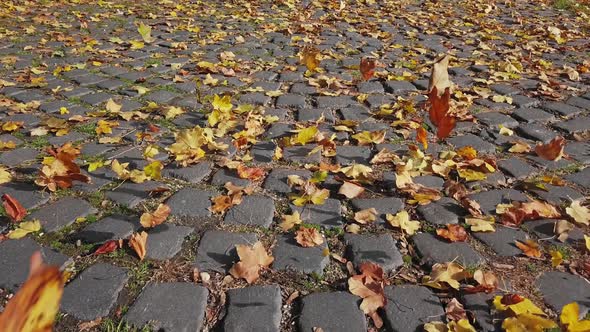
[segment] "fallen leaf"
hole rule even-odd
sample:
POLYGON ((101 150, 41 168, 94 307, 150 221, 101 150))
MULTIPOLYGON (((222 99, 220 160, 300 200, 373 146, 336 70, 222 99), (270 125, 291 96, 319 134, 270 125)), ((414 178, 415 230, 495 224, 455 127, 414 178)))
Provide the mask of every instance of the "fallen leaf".
POLYGON ((100 255, 110 253, 118 249, 119 247, 119 241, 115 240, 111 240, 106 242, 97 249, 93 254, 94 255, 100 255))
POLYGON ((426 150, 428 147, 427 132, 425 128, 421 126, 416 129, 416 140, 423 145, 424 150, 426 150))
POLYGON ((488 294, 494 292, 498 287, 499 282, 497 278, 493 273, 488 271, 484 272, 478 268, 473 275, 473 279, 479 284, 476 286, 470 286, 464 289, 467 293, 471 293, 484 292, 488 294))
POLYGON ((60 306, 65 279, 57 266, 48 266, 43 264, 41 253, 38 251, 31 256, 30 270, 28 278, 13 297, 9 300, 0 316, 0 331, 36 332, 51 331, 60 306))
POLYGON ((465 218, 465 222, 472 227, 469 228, 473 232, 493 232, 495 231, 494 224, 495 221, 493 217, 489 218, 465 218))
POLYGON ((34 220, 32 221, 22 222, 18 224, 18 228, 15 229, 11 231, 6 235, 10 239, 18 239, 22 238, 28 234, 31 233, 40 231, 42 227, 41 228, 41 224, 38 220, 34 220))
POLYGON ((319 232, 317 228, 313 227, 302 227, 297 230, 295 234, 296 234, 295 238, 298 244, 299 244, 303 247, 314 247, 320 245, 324 243, 324 239, 320 232, 319 232))
POLYGON ((129 245, 136 253, 141 261, 143 260, 146 254, 146 249, 147 251, 146 245, 147 241, 148 233, 142 231, 141 233, 135 233, 131 235, 129 241, 129 245))
POLYGON ((239 164, 236 169, 239 177, 243 179, 248 179, 254 181, 260 180, 260 179, 264 178, 265 174, 265 172, 263 168, 257 167, 248 167, 243 164, 239 164))
POLYGON ((360 63, 359 68, 362 78, 366 81, 372 78, 373 77, 376 64, 376 59, 368 58, 365 57, 361 59, 360 63))
POLYGON ((350 199, 358 197, 358 196, 364 192, 364 187, 348 181, 344 181, 342 185, 339 189, 338 193, 350 199))
POLYGON ((300 63, 306 66, 308 70, 312 71, 316 70, 320 63, 319 56, 319 50, 315 47, 311 45, 306 45, 303 49, 300 55, 300 63))
POLYGON ((560 320, 561 324, 567 327, 567 332, 585 332, 590 331, 590 320, 584 319, 579 321, 580 314, 580 310, 579 306, 577 302, 573 302, 564 306, 560 315, 560 320))
POLYGON ((394 215, 390 214, 386 214, 386 219, 392 227, 399 228, 409 235, 413 235, 416 231, 420 229, 420 222, 415 220, 411 220, 407 211, 403 210, 394 215))
POLYGON ((368 208, 355 212, 353 219, 357 222, 361 224, 368 224, 373 222, 376 220, 378 212, 375 208, 368 208))
POLYGON ((378 265, 371 262, 365 262, 360 264, 359 269, 361 273, 353 276, 348 279, 348 288, 351 293, 360 297, 363 299, 360 305, 361 310, 372 318, 374 323, 377 328, 381 327, 383 323, 377 313, 377 309, 386 307, 387 299, 384 294, 384 281, 382 268, 378 265))
POLYGON ((151 43, 156 40, 151 35, 151 30, 152 30, 151 26, 146 25, 142 22, 141 22, 138 28, 138 31, 142 38, 145 43, 151 43))
POLYGON ((561 252, 557 250, 552 250, 550 251, 552 267, 554 267, 554 268, 560 265, 563 261, 563 256, 561 252))
POLYGON ((460 281, 461 281, 469 277, 469 273, 463 267, 456 263, 451 262, 449 263, 437 263, 432 266, 431 274, 428 276, 424 276, 422 282, 425 285, 433 288, 445 290, 449 287, 458 290, 460 286, 460 281))
POLYGON ((515 243, 518 248, 521 249, 526 256, 536 258, 540 258, 541 256, 541 252, 539 248, 539 244, 535 242, 535 241, 531 239, 528 239, 523 242, 516 240, 515 243))
POLYGON ((531 146, 525 142, 517 141, 508 149, 509 152, 516 153, 527 153, 531 151, 531 146))
POLYGON ((287 231, 294 227, 295 225, 299 225, 303 222, 300 217, 300 213, 298 211, 294 211, 292 215, 284 214, 282 217, 282 221, 280 225, 280 226, 283 231, 287 231))
POLYGON ((171 208, 167 205, 162 203, 158 205, 158 206, 154 212, 146 212, 142 214, 140 218, 140 222, 143 227, 148 228, 154 227, 163 223, 167 218, 171 212, 171 208))
POLYGON ((246 280, 249 285, 258 279, 260 270, 269 266, 275 259, 267 253, 263 245, 259 240, 252 246, 244 245, 240 244, 236 245, 236 248, 240 261, 233 265, 229 272, 234 278, 242 278, 246 280))
POLYGON ((455 321, 459 321, 467 318, 466 312, 462 304, 455 298, 453 298, 447 305, 445 309, 445 313, 448 320, 455 321))
POLYGON ((26 209, 20 204, 20 202, 8 194, 3 194, 2 197, 3 206, 7 215, 11 220, 13 222, 17 223, 24 219, 27 213, 26 209))
POLYGON ((571 216, 574 220, 575 221, 580 224, 589 225, 590 223, 590 210, 586 207, 581 205, 581 200, 576 200, 571 203, 570 207, 566 207, 566 213, 571 216))
POLYGON ((446 239, 452 242, 465 241, 467 238, 467 233, 464 228, 459 225, 453 224, 447 224, 445 229, 437 229, 436 231, 437 235, 446 239))
POLYGON ((558 136, 554 138, 548 143, 546 144, 541 143, 537 143, 535 150, 536 154, 540 157, 547 160, 554 161, 560 160, 563 157, 566 140, 562 136, 558 136))

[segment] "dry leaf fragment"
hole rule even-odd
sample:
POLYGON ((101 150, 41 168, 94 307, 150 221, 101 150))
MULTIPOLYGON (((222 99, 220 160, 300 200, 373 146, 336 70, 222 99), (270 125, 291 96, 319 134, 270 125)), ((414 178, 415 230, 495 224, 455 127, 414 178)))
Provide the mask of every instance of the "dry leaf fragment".
POLYGON ((106 242, 97 249, 93 254, 94 255, 100 255, 110 253, 118 249, 119 245, 118 241, 116 240, 111 240, 106 242))
POLYGON ((295 238, 298 244, 299 244, 303 247, 314 247, 320 245, 324 243, 324 239, 321 233, 316 228, 312 227, 308 228, 309 227, 302 227, 297 230, 295 234, 296 234, 295 238))
POLYGON ((367 208, 369 209, 365 209, 355 212, 354 216, 354 220, 357 222, 361 224, 368 224, 373 222, 376 220, 378 213, 376 209, 374 208, 367 208))
POLYGON ((263 245, 259 240, 252 246, 244 245, 240 244, 236 245, 236 248, 240 261, 233 265, 229 272, 234 278, 243 278, 250 284, 258 279, 260 270, 269 266, 275 259, 267 253, 263 245))
POLYGON ((282 218, 282 222, 281 222, 280 226, 283 231, 287 231, 294 227, 294 226, 302 223, 303 222, 300 217, 300 213, 298 211, 294 211, 293 214, 289 215, 285 214, 282 218))
POLYGON ((491 293, 497 289, 499 282, 496 276, 491 272, 484 272, 478 268, 473 275, 473 279, 478 282, 478 286, 472 286, 465 288, 465 291, 469 293, 475 293, 480 292, 491 293))
POLYGON ((420 229, 420 222, 415 220, 410 220, 410 217, 407 211, 403 210, 394 215, 390 214, 386 214, 386 219, 391 226, 393 227, 402 229, 406 234, 411 235, 415 234, 416 231, 420 229))
POLYGON ((377 309, 385 307, 387 300, 384 294, 384 285, 383 270, 379 265, 369 262, 360 263, 359 269, 361 273, 357 275, 353 276, 348 279, 348 288, 351 293, 360 297, 364 300, 360 303, 360 308, 363 312, 371 317, 376 327, 380 328, 383 323, 377 313, 377 309))
POLYGON ((421 126, 416 129, 416 140, 423 145, 424 150, 426 150, 428 147, 427 132, 425 128, 421 126))
POLYGON ((12 297, 0 315, 0 331, 13 331, 24 332, 51 331, 60 305, 60 301, 63 293, 64 279, 62 274, 57 266, 48 266, 43 264, 41 254, 38 250, 32 255, 31 259, 29 277, 20 288, 14 297, 12 297))
POLYGON ((459 225, 453 224, 447 224, 445 229, 437 229, 436 231, 437 235, 442 237, 452 242, 465 241, 467 238, 467 233, 464 228, 459 225))
POLYGON ((142 214, 140 218, 140 222, 143 227, 148 228, 154 227, 163 223, 167 218, 171 212, 171 208, 167 205, 162 203, 158 205, 158 206, 154 212, 146 212, 142 214))
POLYGON ((540 258, 541 256, 541 252, 539 248, 539 244, 535 242, 535 241, 531 239, 528 239, 524 241, 526 242, 521 242, 516 240, 515 243, 518 248, 521 249, 526 256, 536 258, 540 258))
POLYGON ((13 222, 17 223, 21 221, 25 217, 27 213, 26 209, 20 204, 20 202, 8 194, 3 194, 2 197, 3 206, 6 213, 11 220, 13 222))
POLYGON ((466 278, 470 275, 463 267, 456 263, 451 262, 449 263, 438 263, 433 265, 431 273, 429 276, 425 276, 422 281, 426 286, 432 287, 438 289, 447 289, 450 287, 458 290, 460 286, 460 281, 466 278))
POLYGON ((148 233, 142 231, 141 233, 136 233, 132 234, 129 240, 129 245, 136 253, 141 261, 143 260, 146 254, 147 247, 146 246, 147 241, 148 233))
POLYGON ((360 63, 359 68, 362 78, 366 81, 372 78, 374 74, 374 72, 376 65, 376 59, 368 58, 365 57, 361 59, 360 63))
POLYGON ((580 314, 580 310, 579 306, 577 302, 573 302, 564 306, 560 315, 560 320, 561 324, 567 327, 567 332, 579 332, 590 331, 590 320, 586 319, 579 320, 580 314))
POLYGON ((300 63, 306 66, 308 70, 312 71, 316 70, 320 63, 319 56, 319 50, 315 47, 311 45, 306 45, 300 55, 300 63))
POLYGON ((544 159, 552 161, 556 161, 561 159, 564 155, 564 151, 566 140, 561 136, 557 136, 550 141, 546 144, 541 143, 537 143, 535 150, 538 156, 544 159))
POLYGON ((365 189, 361 186, 349 181, 344 181, 338 192, 340 194, 350 199, 358 197, 359 195, 363 193, 365 189))
POLYGON ((571 203, 570 207, 566 207, 566 213, 571 216, 574 220, 576 222, 580 224, 589 225, 590 223, 590 210, 586 207, 581 205, 581 200, 576 200, 571 203))
POLYGON ((466 319, 467 317, 466 312, 462 304, 455 298, 453 298, 447 305, 445 309, 445 313, 448 320, 454 321, 458 321, 462 319, 466 319))

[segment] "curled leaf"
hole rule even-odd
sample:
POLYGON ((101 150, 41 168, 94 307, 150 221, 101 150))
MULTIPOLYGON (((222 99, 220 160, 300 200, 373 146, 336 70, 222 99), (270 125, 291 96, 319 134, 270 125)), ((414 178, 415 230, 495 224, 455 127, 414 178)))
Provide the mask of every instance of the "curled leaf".
POLYGON ((11 220, 13 222, 17 223, 21 221, 25 217, 27 213, 26 209, 20 204, 20 202, 8 194, 3 194, 2 197, 3 206, 6 213, 11 220))

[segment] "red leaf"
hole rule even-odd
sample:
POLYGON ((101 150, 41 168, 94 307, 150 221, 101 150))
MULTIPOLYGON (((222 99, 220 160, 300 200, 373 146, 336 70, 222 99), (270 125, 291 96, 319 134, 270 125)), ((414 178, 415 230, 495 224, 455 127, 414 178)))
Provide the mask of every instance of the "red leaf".
POLYGON ((373 77, 376 64, 376 60, 375 59, 367 58, 362 58, 359 67, 362 77, 365 81, 370 79, 373 77))
POLYGON ((444 93, 439 98, 436 86, 434 86, 428 95, 429 103, 430 101, 429 116, 431 121, 437 128, 437 137, 441 140, 449 136, 456 124, 456 118, 449 113, 450 89, 446 88, 444 93))
POLYGON ((538 143, 535 148, 535 151, 539 157, 547 160, 554 161, 561 159, 564 153, 564 149, 566 141, 563 137, 559 136, 554 138, 547 144, 538 143))
POLYGON ((119 247, 118 243, 119 242, 115 240, 111 240, 105 243, 97 249, 94 253, 94 255, 100 255, 110 253, 114 251, 119 247))
POLYGON ((25 217, 27 213, 26 209, 21 205, 19 201, 12 197, 8 194, 3 194, 2 197, 3 205, 6 213, 13 222, 17 223, 21 221, 25 217))
POLYGON ((427 133, 426 129, 424 127, 420 126, 416 131, 416 140, 423 145, 423 146, 425 150, 428 148, 427 133))

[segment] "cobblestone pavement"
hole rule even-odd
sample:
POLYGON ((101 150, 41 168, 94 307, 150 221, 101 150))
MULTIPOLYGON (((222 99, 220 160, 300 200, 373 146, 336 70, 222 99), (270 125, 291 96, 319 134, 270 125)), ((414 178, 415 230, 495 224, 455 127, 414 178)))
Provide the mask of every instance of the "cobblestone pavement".
MULTIPOLYGON (((4 1, 0 6, 0 47, 1 193, 19 201, 27 212, 23 222, 39 221, 42 228, 15 240, 18 225, 5 210, 0 225, 0 307, 27 277, 29 256, 41 249, 44 259, 69 271, 55 331, 124 331, 150 323, 166 331, 416 331, 429 322, 468 319, 478 332, 499 330, 507 313, 491 303, 496 295, 517 294, 531 301, 558 323, 563 305, 577 301, 582 318, 590 307, 590 261, 587 218, 583 214, 590 190, 590 37, 587 13, 537 1, 349 1, 342 9, 337 1, 4 1), (459 119, 451 135, 440 142, 426 110, 427 89, 434 61, 444 52, 452 55, 448 69, 453 86, 451 108, 459 119), (384 271, 368 290, 380 303, 374 315, 348 287, 367 261, 379 265, 384 271), (248 283, 238 270, 238 245, 252 246, 259 241, 272 260, 253 264, 256 275, 248 283), (551 142, 556 137, 565 137, 565 157, 552 162, 536 155, 535 144, 551 142), (548 203, 551 216, 536 208, 514 222, 520 202, 548 203), (363 57, 378 58, 374 75, 365 81, 358 68, 363 57), (468 286, 486 285, 482 271, 499 279, 487 292, 466 292, 468 286), (417 128, 427 128, 427 148, 415 138, 417 128), (166 221, 156 227, 160 202, 166 221), (62 162, 67 154, 76 156, 74 165, 62 162), (464 277, 447 276, 456 266, 464 277)), ((240 247, 240 257, 252 252, 240 247)))

